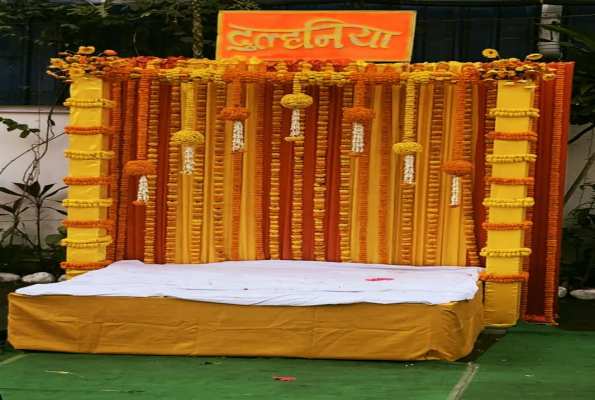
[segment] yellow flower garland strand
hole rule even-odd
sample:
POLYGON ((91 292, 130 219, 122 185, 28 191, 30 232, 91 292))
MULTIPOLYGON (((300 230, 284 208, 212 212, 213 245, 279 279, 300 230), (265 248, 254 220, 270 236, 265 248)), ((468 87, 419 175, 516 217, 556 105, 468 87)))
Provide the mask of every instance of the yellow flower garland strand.
POLYGON ((442 160, 441 154, 443 145, 444 125, 445 86, 443 82, 435 82, 433 86, 433 98, 430 135, 428 185, 428 189, 426 208, 426 235, 424 257, 424 265, 432 266, 436 265, 436 259, 438 240, 438 227, 439 217, 441 168, 442 160))
POLYGON ((106 99, 81 99, 69 98, 62 104, 67 107, 82 108, 112 108, 116 106, 116 104, 114 101, 106 99))
POLYGON ((504 207, 508 208, 525 207, 530 207, 534 205, 534 198, 507 199, 487 198, 483 200, 483 205, 487 207, 504 207))
MULTIPOLYGON (((294 141, 293 152, 293 179, 292 202, 291 233, 291 238, 292 260, 303 260, 303 194, 304 142, 300 140, 294 141)), ((301 113, 299 124, 299 137, 303 138, 304 126, 304 115, 301 113)))
MULTIPOLYGON (((486 85, 486 101, 485 105, 487 110, 495 108, 497 104, 498 86, 496 85, 486 85)), ((494 143, 492 138, 486 135, 484 144, 485 146, 485 157, 493 155, 493 149, 494 143)), ((487 116, 484 123, 485 127, 484 132, 491 132, 495 130, 495 118, 487 116)), ((486 161, 485 166, 485 176, 492 176, 492 164, 486 161)), ((484 198, 489 198, 491 195, 491 185, 485 185, 485 193, 484 198)), ((489 207, 486 210, 486 220, 489 220, 489 207)))
POLYGON ((486 155, 486 163, 508 163, 529 162, 535 162, 537 158, 536 154, 517 154, 513 155, 486 155))
POLYGON ((62 206, 68 208, 89 208, 106 207, 110 207, 113 203, 113 199, 110 198, 106 199, 101 199, 66 199, 62 200, 62 206))
POLYGON ((524 117, 539 118, 539 109, 535 108, 507 109, 509 108, 494 108, 487 111, 490 117, 524 117))
MULTIPOLYGON (((179 176, 180 170, 179 166, 180 162, 180 146, 170 140, 169 145, 169 153, 168 165, 169 169, 167 187, 167 203, 166 214, 167 218, 165 252, 165 263, 175 263, 176 255, 175 251, 176 245, 177 213, 179 176)), ((171 96, 170 133, 170 137, 180 130, 181 126, 181 88, 180 83, 173 83, 171 90, 171 96)))
MULTIPOLYGON (((352 142, 352 124, 342 119, 341 127, 342 127, 341 137, 340 160, 340 177, 339 200, 339 226, 340 248, 340 257, 342 262, 351 262, 352 260, 350 235, 351 221, 350 222, 351 190, 350 178, 351 172, 351 158, 350 153, 352 142)), ((353 94, 354 90, 353 85, 346 85, 343 89, 343 109, 352 107, 353 103, 353 94)))
POLYGON ((532 251, 530 248, 525 248, 503 249, 494 249, 486 247, 480 251, 480 256, 485 257, 505 257, 509 258, 529 256, 532 251))
POLYGON ((65 150, 63 154, 66 158, 77 160, 109 160, 115 157, 115 153, 112 151, 89 151, 69 150, 65 150))
MULTIPOLYGON (((149 97, 149 105, 147 135, 147 160, 152 163, 157 167, 158 162, 159 130, 160 91, 160 82, 156 79, 150 80, 149 97)), ((156 205, 154 201, 148 201, 145 207, 145 233, 144 262, 149 263, 155 263, 156 214, 156 205)), ((156 199, 157 175, 148 175, 148 195, 149 199, 156 199)))
MULTIPOLYGON (((217 262, 226 261, 227 257, 225 253, 224 238, 224 223, 223 219, 224 209, 224 173, 225 169, 224 165, 225 145, 225 120, 221 119, 217 119, 215 123, 214 133, 213 176, 213 198, 212 202, 213 214, 213 245, 217 262)), ((225 108, 227 101, 227 89, 225 84, 221 83, 216 85, 215 92, 217 112, 218 113, 225 108)))
POLYGON ((112 243, 112 236, 104 236, 99 238, 91 239, 84 239, 80 240, 76 239, 61 239, 61 245, 67 247, 71 248, 84 249, 88 249, 108 246, 108 245, 112 243))
POLYGON ((326 261, 326 249, 324 224, 326 212, 326 193, 327 189, 326 182, 326 156, 328 149, 328 136, 330 93, 328 86, 320 86, 319 91, 319 101, 317 129, 316 156, 314 190, 313 209, 314 231, 314 259, 318 261, 326 261))
POLYGON ((415 141, 417 134, 417 114, 418 96, 419 88, 413 75, 411 75, 406 79, 405 93, 405 112, 403 130, 403 137, 402 142, 398 143, 393 146, 393 152, 398 155, 404 155, 403 183, 412 185, 415 181, 415 154, 422 151, 421 145, 415 141))
POLYGON ((264 150, 262 145, 264 142, 264 121, 266 98, 266 89, 264 81, 256 85, 257 97, 257 110, 255 139, 257 144, 255 151, 255 169, 254 171, 255 177, 253 213, 254 213, 255 234, 255 258, 258 260, 265 260, 264 250, 263 229, 264 229, 263 220, 263 166, 264 150))
MULTIPOLYGON (((192 217, 192 228, 190 248, 190 257, 191 263, 201 263, 201 259, 204 217, 204 189, 205 169, 204 171, 206 146, 203 146, 195 152, 195 168, 193 174, 193 194, 192 217)), ((197 112, 196 121, 196 130, 205 133, 207 113, 207 102, 206 98, 207 84, 202 82, 196 84, 196 108, 197 112)))
MULTIPOLYGON (((280 259, 280 170, 281 166, 280 159, 281 140, 283 113, 283 109, 281 102, 284 95, 284 86, 276 85, 273 89, 272 118, 271 141, 271 162, 270 183, 269 224, 269 246, 270 258, 274 260, 280 259)), ((287 69, 285 63, 279 63, 276 67, 278 73, 286 73, 287 69)))

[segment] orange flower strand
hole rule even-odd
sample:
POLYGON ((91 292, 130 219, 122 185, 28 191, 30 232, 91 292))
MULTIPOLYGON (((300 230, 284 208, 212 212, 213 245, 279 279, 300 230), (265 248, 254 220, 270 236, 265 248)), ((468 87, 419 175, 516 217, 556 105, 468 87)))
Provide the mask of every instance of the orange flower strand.
POLYGON ((507 186, 511 186, 530 185, 534 184, 534 178, 530 177, 524 178, 512 178, 490 177, 486 176, 484 179, 487 184, 494 184, 507 186))
POLYGON ((107 220, 63 220, 61 225, 65 227, 76 228, 93 228, 108 229, 113 227, 115 221, 107 220))
POLYGON ((491 140, 502 140, 521 141, 525 140, 535 142, 538 138, 537 133, 531 131, 517 132, 506 132, 490 131, 485 137, 491 140))
POLYGON ((116 126, 105 126, 87 127, 69 126, 64 127, 64 131, 66 134, 79 135, 111 135, 115 133, 116 126))
POLYGON ((484 222, 482 225, 483 229, 488 230, 511 230, 528 229, 532 227, 533 223, 529 221, 525 221, 520 223, 494 223, 484 222))
POLYGON ((237 105, 235 105, 230 107, 226 107, 219 113, 219 117, 224 120, 233 121, 243 121, 247 119, 250 115, 250 110, 244 107, 237 105))
POLYGON ((98 185, 109 185, 115 182, 115 178, 112 176, 108 176, 106 177, 66 177, 62 179, 64 183, 69 186, 77 186, 98 185))
POLYGON ((156 174, 156 165, 150 161, 144 160, 136 160, 134 161, 130 161, 125 165, 124 169, 124 173, 127 175, 135 176, 148 175, 152 175, 156 174))
POLYGON ((109 260, 103 260, 105 261, 91 262, 62 262, 60 265, 62 269, 67 270, 83 270, 87 271, 101 269, 113 263, 113 261, 109 260))

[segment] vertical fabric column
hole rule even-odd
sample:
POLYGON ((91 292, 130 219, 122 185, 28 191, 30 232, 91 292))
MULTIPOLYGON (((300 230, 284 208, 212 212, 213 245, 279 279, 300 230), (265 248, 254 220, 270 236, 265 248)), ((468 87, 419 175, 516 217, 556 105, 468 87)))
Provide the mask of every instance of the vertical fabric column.
POLYGON ((67 239, 62 240, 62 244, 67 247, 67 260, 62 266, 67 272, 68 279, 90 270, 101 268, 110 263, 106 258, 106 247, 112 240, 105 232, 108 227, 107 216, 107 207, 111 205, 112 200, 107 198, 109 178, 108 160, 114 156, 113 152, 108 151, 108 135, 112 132, 109 126, 109 115, 107 110, 116 104, 109 99, 109 85, 98 78, 90 77, 82 77, 74 80, 70 89, 71 97, 64 103, 71 108, 70 125, 65 129, 69 136, 69 149, 65 151, 65 156, 69 158, 69 176, 64 180, 68 187, 68 198, 63 201, 63 205, 68 209, 68 217, 62 224, 68 228, 67 239))
POLYGON ((489 210, 489 216, 485 227, 487 231, 487 247, 483 249, 481 255, 486 256, 485 322, 487 326, 512 326, 517 322, 519 315, 521 288, 522 281, 526 281, 526 277, 522 272, 523 258, 531 253, 530 248, 524 248, 525 208, 533 205, 533 199, 526 197, 529 171, 529 163, 535 161, 535 155, 530 154, 530 140, 521 140, 530 137, 532 124, 531 118, 537 117, 538 110, 532 108, 534 93, 534 85, 499 81, 497 107, 488 111, 489 115, 495 118, 495 132, 490 133, 494 139, 493 154, 486 156, 486 161, 492 165, 492 176, 486 179, 491 185, 491 197, 484 199, 484 204, 489 210))

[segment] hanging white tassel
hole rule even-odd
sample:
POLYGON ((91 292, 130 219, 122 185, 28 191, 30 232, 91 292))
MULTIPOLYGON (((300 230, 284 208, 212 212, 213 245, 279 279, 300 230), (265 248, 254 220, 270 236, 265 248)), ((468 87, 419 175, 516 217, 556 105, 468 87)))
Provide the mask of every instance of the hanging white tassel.
POLYGON ((182 172, 184 174, 192 174, 194 170, 194 151, 192 147, 190 146, 186 146, 185 149, 184 156, 184 160, 182 172))
POLYGON ((300 131, 300 109, 293 109, 292 114, 291 120, 290 137, 297 137, 301 136, 300 131))
POLYGON ((452 176, 451 193, 450 207, 455 207, 459 206, 460 183, 460 177, 456 176, 452 176))
POLYGON ((352 123, 352 147, 351 151, 355 153, 363 153, 364 149, 364 126, 360 123, 352 123))
POLYGON ((144 175, 142 175, 139 180, 137 196, 137 201, 142 202, 148 202, 149 200, 148 189, 149 191, 147 177, 144 175))
POLYGON ((232 152, 243 151, 244 149, 244 130, 242 121, 238 120, 235 120, 233 125, 232 148, 232 152))
POLYGON ((411 184, 415 183, 414 182, 415 174, 414 166, 415 162, 415 156, 410 154, 404 156, 404 172, 403 179, 404 183, 411 184))

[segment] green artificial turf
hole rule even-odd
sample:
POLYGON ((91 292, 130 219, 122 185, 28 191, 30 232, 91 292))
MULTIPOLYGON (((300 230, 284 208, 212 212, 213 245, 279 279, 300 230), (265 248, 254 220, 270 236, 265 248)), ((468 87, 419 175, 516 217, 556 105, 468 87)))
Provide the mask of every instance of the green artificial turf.
POLYGON ((474 378, 462 397, 463 400, 548 399, 591 400, 595 399, 595 332, 568 332, 549 326, 539 325, 519 324, 509 330, 508 334, 477 360, 479 368, 474 378))
POLYGON ((465 364, 445 362, 382 362, 315 360, 266 358, 241 358, 133 356, 44 353, 28 353, 24 357, 0 366, 0 392, 5 400, 17 400, 58 399, 62 400, 113 399, 165 399, 214 400, 235 399, 272 400, 375 399, 445 400, 466 368, 465 364), (289 382, 274 380, 275 376, 298 378, 289 382))

